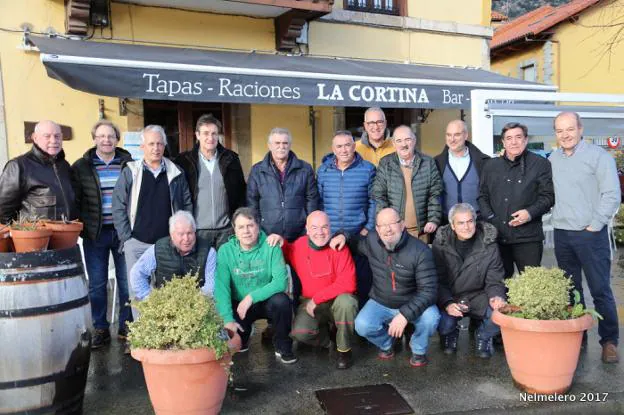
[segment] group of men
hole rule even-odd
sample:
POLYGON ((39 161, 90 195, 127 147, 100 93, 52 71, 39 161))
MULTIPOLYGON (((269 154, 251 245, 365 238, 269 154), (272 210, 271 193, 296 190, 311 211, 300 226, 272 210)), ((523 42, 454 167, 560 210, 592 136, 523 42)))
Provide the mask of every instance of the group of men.
POLYGON ((71 166, 64 160, 60 127, 51 121, 41 121, 34 130, 32 150, 8 162, 0 179, 0 221, 7 222, 24 213, 83 220, 83 241, 94 327, 93 348, 104 346, 111 338, 106 313, 109 254, 113 256, 119 288, 119 338, 127 336, 126 322, 133 320, 129 300, 140 301, 173 276, 199 272, 200 289, 213 298, 227 328, 238 331, 247 352, 255 319, 268 319, 268 334, 282 363, 296 363, 292 340, 337 351, 336 367, 344 370, 352 365, 351 349, 356 332, 377 347, 379 359, 394 358, 394 344, 412 323, 410 366, 425 366, 430 337, 438 330, 445 354, 457 351, 458 321, 467 315, 477 323, 475 338, 477 355, 486 359, 493 354, 492 340, 499 332, 490 314, 505 304, 504 279, 527 266, 540 266, 543 248, 542 215, 552 210, 556 259, 582 294, 581 269, 584 273, 597 311, 605 318, 598 323, 603 362, 617 362, 618 324, 615 302, 610 286, 610 259, 606 225, 619 207, 620 193, 614 160, 606 151, 582 140, 582 121, 576 113, 560 113, 553 122, 560 148, 547 160, 527 150, 528 128, 514 122, 502 128, 502 156, 490 159, 469 142, 465 122, 452 120, 446 128, 446 147, 435 159, 416 150, 417 138, 410 126, 397 126, 390 136, 382 109, 374 107, 365 111, 363 136, 357 143, 349 131, 336 131, 329 153, 317 171, 291 151, 292 137, 288 129, 274 128, 268 136, 268 154, 253 167, 246 182, 238 155, 219 143, 223 125, 210 114, 196 121, 196 146, 171 161, 163 155, 168 140, 161 126, 149 125, 141 133, 143 159, 133 161, 128 152, 118 147, 120 133, 116 126, 102 119, 92 128, 93 147, 71 166))

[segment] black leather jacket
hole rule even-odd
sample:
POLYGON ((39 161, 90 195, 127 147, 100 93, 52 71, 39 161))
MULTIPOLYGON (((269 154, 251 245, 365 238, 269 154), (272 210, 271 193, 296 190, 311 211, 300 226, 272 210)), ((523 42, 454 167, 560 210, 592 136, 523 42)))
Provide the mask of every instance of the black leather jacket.
POLYGON ((69 219, 78 218, 71 178, 71 168, 62 150, 55 158, 49 155, 33 144, 32 149, 26 153, 11 160, 7 163, 0 178, 0 223, 7 223, 14 219, 18 218, 20 214, 30 216, 37 216, 41 218, 60 219, 63 214, 69 219))

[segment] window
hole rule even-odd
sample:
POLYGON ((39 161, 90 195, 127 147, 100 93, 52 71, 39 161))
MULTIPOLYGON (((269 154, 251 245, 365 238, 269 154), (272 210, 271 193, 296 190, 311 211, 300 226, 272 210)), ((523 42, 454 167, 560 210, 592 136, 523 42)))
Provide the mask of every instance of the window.
POLYGON ((521 68, 522 74, 522 79, 526 81, 535 82, 536 82, 536 69, 535 64, 529 64, 531 65, 524 66, 521 68))
POLYGON ((344 0, 344 9, 348 10, 395 15, 404 15, 403 10, 403 4, 405 0, 344 0))

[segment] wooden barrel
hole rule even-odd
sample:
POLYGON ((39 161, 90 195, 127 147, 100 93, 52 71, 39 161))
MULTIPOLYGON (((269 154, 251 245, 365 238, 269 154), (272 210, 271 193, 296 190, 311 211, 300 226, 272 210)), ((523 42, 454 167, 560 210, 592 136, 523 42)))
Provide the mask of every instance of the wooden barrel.
POLYGON ((0 253, 0 413, 22 414, 57 413, 81 413, 89 365, 91 337, 90 333, 91 317, 85 272, 78 246, 68 249, 26 253, 0 253))

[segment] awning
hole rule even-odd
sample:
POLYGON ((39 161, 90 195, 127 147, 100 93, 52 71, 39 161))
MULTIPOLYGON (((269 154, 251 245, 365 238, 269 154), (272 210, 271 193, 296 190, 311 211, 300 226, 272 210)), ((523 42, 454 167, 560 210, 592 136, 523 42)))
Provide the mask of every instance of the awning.
POLYGON ((48 75, 75 89, 99 95, 161 100, 337 106, 369 106, 415 108, 469 108, 471 89, 495 89, 555 91, 556 87, 506 77, 480 69, 393 63, 347 59, 216 51, 110 43, 38 37, 30 37, 41 53, 41 59, 46 67, 48 75))

